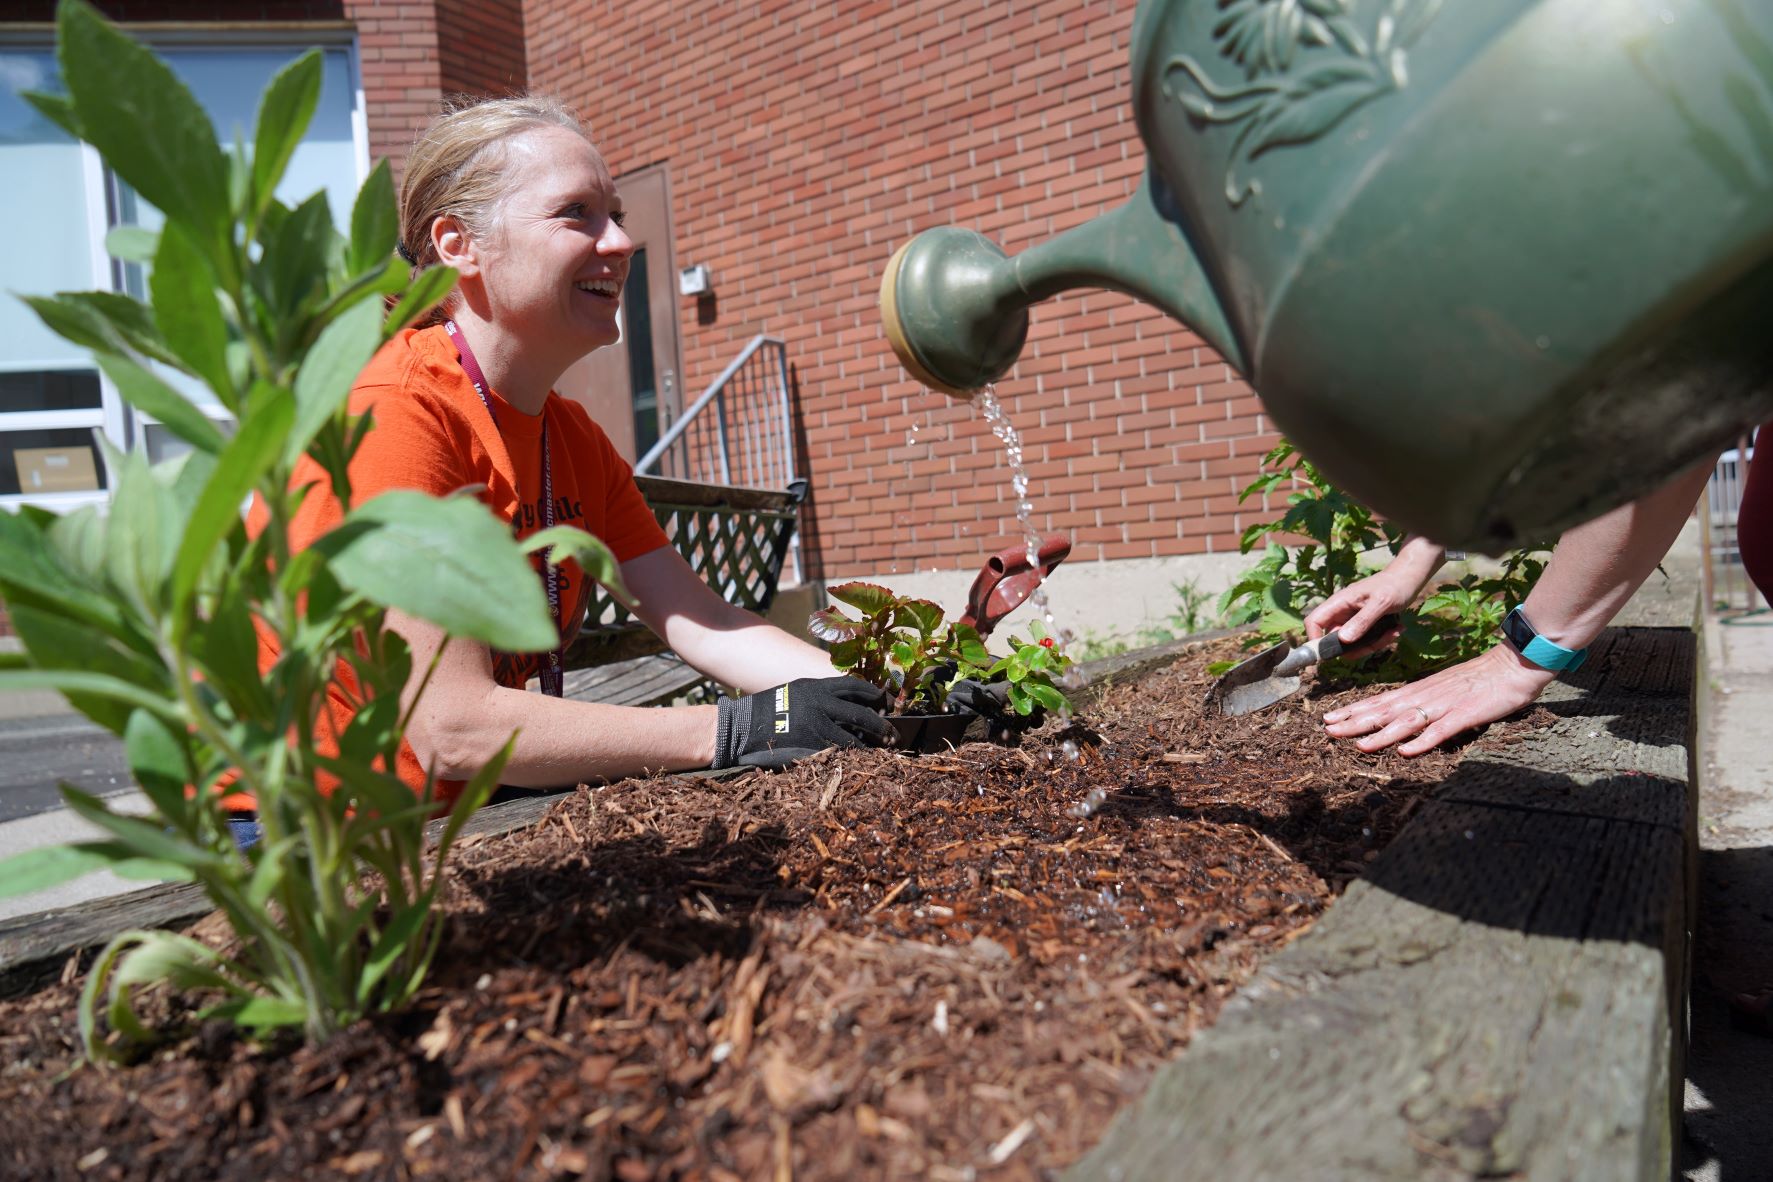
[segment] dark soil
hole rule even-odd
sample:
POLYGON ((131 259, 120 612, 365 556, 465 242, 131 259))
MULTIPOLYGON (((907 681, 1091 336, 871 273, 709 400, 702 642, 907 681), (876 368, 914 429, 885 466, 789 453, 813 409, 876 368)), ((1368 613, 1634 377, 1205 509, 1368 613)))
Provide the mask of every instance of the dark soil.
MULTIPOLYGON (((1314 691, 1240 720, 1205 713, 1206 661, 1236 654, 1222 640, 1096 700, 1073 730, 1083 755, 1066 761, 1057 719, 1010 748, 978 744, 922 758, 881 751, 829 752, 786 772, 625 782, 564 797, 540 826, 466 847, 454 873, 451 932, 430 985, 408 1012, 361 1023, 321 1047, 247 1045, 220 1028, 179 1029, 182 1000, 162 1005, 172 1041, 156 1055, 129 1069, 76 1068, 76 965, 63 984, 0 1006, 0 1176, 25 1179, 548 1178, 687 1179, 1042 1178, 1082 1156, 1163 1061, 1177 1054, 1267 955, 1299 936, 1398 829, 1458 756, 1369 756, 1326 739, 1314 720, 1341 696, 1314 691), (1091 817, 1073 815, 1092 788, 1107 796, 1091 817)), ((1531 716, 1491 730, 1486 745, 1534 724, 1531 716)))

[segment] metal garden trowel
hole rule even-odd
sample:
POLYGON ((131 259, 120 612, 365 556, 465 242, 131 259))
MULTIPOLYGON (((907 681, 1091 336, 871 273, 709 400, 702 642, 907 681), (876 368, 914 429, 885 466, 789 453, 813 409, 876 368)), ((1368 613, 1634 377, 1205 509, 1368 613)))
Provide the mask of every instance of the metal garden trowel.
MULTIPOLYGON (((1332 631, 1315 641, 1295 646, 1288 640, 1283 640, 1238 664, 1224 674, 1209 691, 1208 703, 1217 705, 1221 713, 1230 716, 1247 714, 1278 702, 1298 691, 1301 686, 1301 673, 1308 666, 1340 656, 1344 648, 1338 632, 1332 631)), ((1389 615, 1376 622, 1366 635, 1377 636, 1398 625, 1398 616, 1389 615)))

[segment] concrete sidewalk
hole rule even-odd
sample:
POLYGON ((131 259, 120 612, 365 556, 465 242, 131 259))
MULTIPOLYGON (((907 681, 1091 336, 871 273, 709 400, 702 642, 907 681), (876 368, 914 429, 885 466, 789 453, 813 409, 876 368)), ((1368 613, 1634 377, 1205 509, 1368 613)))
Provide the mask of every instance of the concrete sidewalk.
POLYGON ((1727 617, 1709 616, 1703 629, 1708 681, 1700 687, 1699 899, 1690 1008, 1691 1035, 1687 1071, 1683 1177, 1694 1182, 1760 1182, 1773 1176, 1773 1039, 1731 1029, 1728 1000, 1731 994, 1773 987, 1773 611, 1727 617))
MULTIPOLYGON (((65 779, 90 792, 111 799, 113 806, 134 813, 147 812, 146 799, 132 788, 120 740, 73 711, 61 694, 53 691, 10 691, 0 693, 0 858, 30 849, 101 835, 99 831, 61 806, 56 784, 65 779)), ((91 899, 141 888, 144 884, 99 871, 49 891, 0 899, 0 919, 58 908, 91 899)), ((0 651, 20 651, 16 638, 0 636, 0 651)))

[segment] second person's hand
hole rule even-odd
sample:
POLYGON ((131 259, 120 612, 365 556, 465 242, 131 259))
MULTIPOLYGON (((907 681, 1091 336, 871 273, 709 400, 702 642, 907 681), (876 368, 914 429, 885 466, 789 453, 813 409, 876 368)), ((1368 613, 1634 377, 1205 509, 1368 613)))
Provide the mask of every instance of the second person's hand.
POLYGON ((1335 629, 1346 646, 1342 656, 1358 657, 1379 649, 1399 636, 1397 625, 1372 631, 1383 618, 1395 615, 1412 602, 1443 560, 1444 549, 1424 539, 1411 537, 1385 568, 1338 590, 1303 618, 1308 640, 1314 641, 1335 629))
POLYGON ((1418 681, 1324 714, 1325 731, 1334 738, 1354 738, 1362 751, 1374 752, 1396 744, 1399 755, 1418 756, 1461 732, 1498 720, 1531 704, 1556 675, 1522 659, 1505 641, 1480 655, 1418 681))

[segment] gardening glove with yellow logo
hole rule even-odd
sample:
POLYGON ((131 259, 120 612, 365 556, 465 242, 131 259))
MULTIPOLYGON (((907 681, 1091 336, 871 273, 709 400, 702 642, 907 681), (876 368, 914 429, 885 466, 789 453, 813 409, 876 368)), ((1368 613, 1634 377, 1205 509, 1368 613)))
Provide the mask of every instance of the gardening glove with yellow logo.
POLYGON ((714 768, 741 766, 777 768, 826 748, 885 744, 895 732, 883 715, 891 699, 887 692, 852 676, 799 679, 761 693, 719 700, 714 768))

